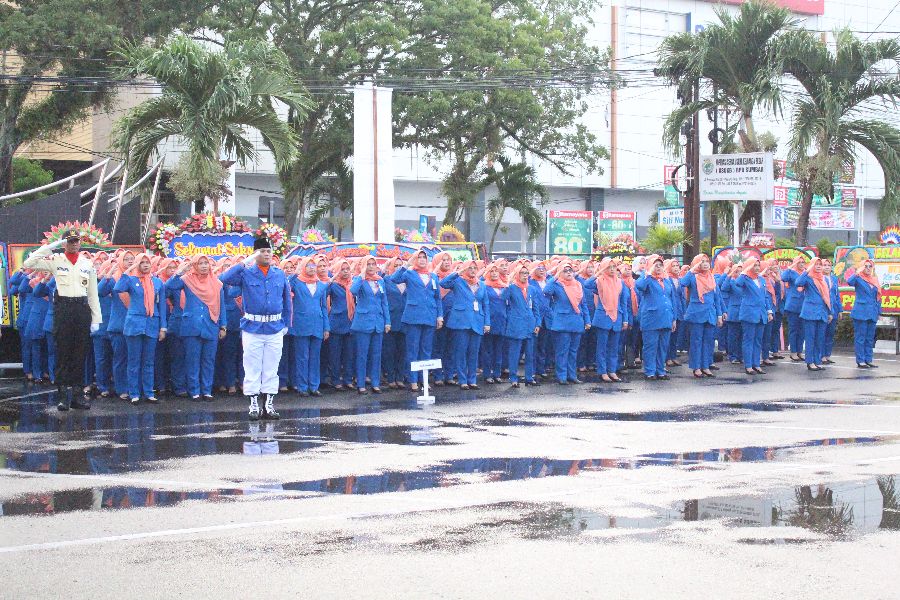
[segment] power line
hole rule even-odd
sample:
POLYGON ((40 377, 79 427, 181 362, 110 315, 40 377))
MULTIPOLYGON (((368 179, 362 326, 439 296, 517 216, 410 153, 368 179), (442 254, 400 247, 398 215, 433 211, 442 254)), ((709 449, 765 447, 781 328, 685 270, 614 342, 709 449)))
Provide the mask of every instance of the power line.
POLYGON ((875 28, 866 38, 866 42, 872 36, 888 18, 900 4, 900 0, 898 0, 891 9, 881 21, 875 28))

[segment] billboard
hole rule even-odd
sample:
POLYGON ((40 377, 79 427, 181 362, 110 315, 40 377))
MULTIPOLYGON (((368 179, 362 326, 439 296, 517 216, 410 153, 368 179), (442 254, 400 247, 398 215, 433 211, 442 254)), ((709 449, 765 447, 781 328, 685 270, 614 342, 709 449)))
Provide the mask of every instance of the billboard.
MULTIPOLYGON (((825 0, 773 0, 775 5, 788 9, 795 13, 807 15, 824 15, 825 0)), ((705 0, 711 2, 735 5, 741 5, 744 0, 705 0)))
POLYGON ((875 265, 875 271, 881 284, 881 315, 900 316, 900 245, 887 245, 883 246, 840 246, 835 250, 834 273, 838 278, 843 311, 850 311, 856 298, 854 288, 847 286, 846 279, 854 274, 864 260, 872 259, 875 265))
POLYGON ((215 260, 227 257, 236 258, 245 258, 253 253, 254 234, 248 232, 239 233, 182 232, 163 244, 163 253, 165 257, 182 259, 197 256, 206 256, 215 260))
MULTIPOLYGON (((856 209, 811 209, 809 217, 809 229, 840 230, 851 231, 856 229, 856 209)), ((771 226, 775 228, 793 228, 797 226, 800 211, 800 207, 774 205, 773 209, 771 226)))
MULTIPOLYGON (((387 243, 373 242, 369 243, 347 242, 340 242, 336 243, 316 244, 302 244, 293 249, 288 256, 309 256, 315 254, 323 254, 329 262, 342 258, 351 259, 366 256, 374 256, 380 265, 390 258, 399 258, 405 261, 420 250, 424 250, 430 260, 443 249, 433 244, 387 243)), ((472 259, 471 250, 467 248, 462 248, 469 256, 459 255, 459 259, 472 259)), ((457 253, 451 251, 451 252, 457 260, 457 253)))
POLYGON ((737 249, 737 254, 732 246, 714 248, 713 261, 718 257, 721 252, 727 252, 731 254, 733 262, 740 263, 750 258, 755 258, 759 260, 776 260, 781 270, 788 268, 796 256, 802 255, 807 261, 817 256, 818 252, 817 247, 789 248, 762 248, 750 246, 742 246, 737 249))
MULTIPOLYGON (((684 229, 684 206, 676 206, 674 207, 661 207, 657 209, 657 222, 669 229, 684 229)), ((705 228, 705 207, 700 204, 700 217, 701 229, 705 228)))
POLYGON ((592 211, 564 210, 548 210, 547 215, 547 254, 564 255, 574 255, 581 254, 590 255, 593 245, 593 224, 594 216, 592 211))
POLYGON ((716 201, 761 201, 774 199, 774 163, 771 153, 747 153, 704 155, 700 157, 699 186, 701 202, 716 201))
POLYGON ((596 231, 597 232, 613 238, 621 234, 626 233, 630 235, 633 239, 636 234, 636 212, 605 211, 597 211, 596 231))

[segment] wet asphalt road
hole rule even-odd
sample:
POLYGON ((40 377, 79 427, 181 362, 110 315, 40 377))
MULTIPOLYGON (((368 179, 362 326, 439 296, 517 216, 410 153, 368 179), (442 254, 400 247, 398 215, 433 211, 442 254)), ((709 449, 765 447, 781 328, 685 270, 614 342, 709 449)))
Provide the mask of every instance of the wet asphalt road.
POLYGON ((147 597, 230 597, 267 589, 267 595, 329 597, 351 590, 358 597, 472 597, 492 593, 503 597, 572 596, 661 597, 694 597, 714 590, 725 597, 793 597, 817 588, 864 597, 894 597, 900 578, 893 568, 900 541, 900 362, 883 359, 880 370, 857 371, 851 357, 838 357, 838 364, 820 375, 783 360, 764 377, 747 377, 739 368, 723 364, 718 378, 696 381, 683 366, 668 383, 600 384, 593 375, 581 386, 510 389, 507 383, 470 391, 437 387, 435 405, 417 405, 412 392, 391 392, 378 396, 330 392, 319 398, 279 397, 280 422, 248 423, 243 399, 225 397, 205 405, 167 398, 158 406, 132 406, 116 400, 96 400, 91 411, 56 412, 54 393, 11 378, 0 379, 0 565, 6 598, 48 597, 47 590, 67 589, 67 597, 113 597, 141 588, 147 597))

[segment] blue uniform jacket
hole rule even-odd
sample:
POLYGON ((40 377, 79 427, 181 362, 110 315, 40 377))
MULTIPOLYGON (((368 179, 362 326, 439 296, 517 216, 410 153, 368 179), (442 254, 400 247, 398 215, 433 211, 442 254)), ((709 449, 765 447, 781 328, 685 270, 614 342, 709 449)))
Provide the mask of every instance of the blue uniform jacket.
POLYGON ((18 309, 18 314, 16 323, 16 327, 22 334, 27 326, 31 310, 31 306, 33 298, 33 289, 31 288, 29 279, 26 276, 19 284, 17 292, 19 300, 18 309))
POLYGON ((55 278, 51 278, 50 281, 43 285, 45 286, 49 302, 49 306, 44 319, 43 326, 43 332, 52 334, 53 330, 54 312, 54 304, 53 300, 56 290, 56 283, 55 278))
POLYGON ((502 291, 502 296, 506 303, 507 309, 506 328, 500 332, 508 338, 520 340, 534 337, 534 329, 541 324, 541 316, 537 296, 536 286, 526 285, 527 299, 522 293, 520 288, 513 283, 502 291))
POLYGON ((840 316, 843 311, 840 296, 838 278, 832 274, 827 276, 831 281, 831 304, 832 314, 835 320, 839 319, 840 316))
POLYGON ((300 337, 314 337, 324 339, 324 332, 330 331, 329 317, 327 307, 328 285, 320 281, 316 282, 315 294, 311 294, 306 284, 294 275, 290 277, 289 282, 293 296, 293 320, 289 328, 289 335, 300 337))
POLYGON ((672 284, 673 290, 672 300, 673 304, 673 312, 676 320, 680 321, 684 319, 686 304, 685 291, 679 278, 671 278, 670 276, 669 280, 672 284))
POLYGON ((503 335, 507 328, 507 319, 508 313, 507 302, 503 295, 504 291, 508 288, 495 288, 485 285, 488 301, 488 305, 490 313, 491 333, 497 335, 503 335))
POLYGON ((157 277, 151 278, 154 289, 154 312, 153 316, 147 316, 144 304, 144 293, 137 277, 123 274, 114 287, 114 293, 127 293, 130 297, 130 302, 126 315, 123 330, 124 335, 129 336, 145 335, 152 337, 158 336, 160 329, 166 329, 166 321, 165 288, 163 282, 157 277))
POLYGON ((351 321, 348 315, 348 309, 345 289, 339 282, 331 282, 328 287, 328 294, 330 301, 329 323, 333 334, 342 335, 348 334, 351 330, 351 321))
POLYGON ((406 304, 406 297, 405 288, 402 292, 398 284, 392 281, 389 277, 382 274, 384 286, 386 291, 391 323, 392 323, 392 331, 397 332, 402 332, 402 316, 405 310, 406 304))
POLYGON ((220 279, 223 283, 240 287, 241 291, 243 310, 245 314, 262 315, 281 315, 280 319, 268 322, 251 321, 244 317, 241 320, 241 329, 249 333, 269 335, 278 333, 289 326, 292 320, 292 303, 290 286, 283 271, 271 264, 265 276, 256 264, 246 268, 242 263, 238 263, 221 275, 220 279))
POLYGON ((792 269, 787 269, 781 272, 781 278, 785 288, 785 298, 784 311, 789 312, 800 312, 802 307, 803 301, 802 293, 797 291, 797 281, 800 276, 797 272, 792 269))
POLYGON ((592 300, 597 291, 596 277, 584 278, 580 276, 576 276, 576 278, 582 285, 588 300, 587 304, 588 304, 589 317, 592 323, 597 308, 594 304, 592 300))
POLYGON ((729 316, 729 320, 735 322, 740 320, 739 316, 743 299, 742 291, 735 284, 736 279, 726 277, 722 284, 721 291, 727 295, 727 300, 725 303, 725 311, 729 316))
MULTIPOLYGON (((830 309, 826 306, 825 301, 819 293, 818 289, 807 273, 804 273, 796 278, 796 287, 802 287, 802 305, 800 311, 800 317, 807 320, 828 322, 831 313, 830 309)), ((828 277, 824 278, 828 283, 828 277)))
POLYGON ((596 301, 596 309, 592 321, 592 327, 605 330, 611 330, 617 332, 621 331, 624 325, 631 324, 633 318, 631 307, 631 290, 624 283, 620 293, 616 320, 612 321, 605 310, 601 305, 598 290, 595 283, 592 290, 594 295, 589 302, 589 305, 594 305, 596 301))
POLYGON ((479 281, 477 290, 473 293, 467 282, 459 276, 459 273, 452 273, 440 281, 440 287, 452 290, 453 304, 444 325, 450 329, 466 330, 470 329, 479 335, 483 335, 485 326, 491 326, 489 304, 486 287, 483 283, 479 281))
POLYGON ((358 276, 353 279, 350 290, 356 300, 356 306, 353 320, 351 326, 351 332, 372 332, 379 333, 384 332, 385 326, 390 325, 390 314, 385 287, 382 280, 377 281, 378 294, 374 293, 369 282, 358 276))
MULTIPOLYGON (((101 282, 98 282, 98 297, 101 310, 101 315, 102 321, 99 325, 99 329, 95 332, 91 334, 91 337, 108 337, 108 327, 113 299, 111 294, 112 286, 109 286, 108 291, 104 294, 99 293, 101 282)), ((55 280, 54 283, 54 290, 55 288, 55 280)))
POLYGON ((859 320, 877 321, 880 315, 881 307, 877 297, 878 289, 864 280, 856 274, 847 279, 847 284, 855 288, 855 298, 853 306, 850 312, 851 318, 859 320))
POLYGON ((768 322, 768 316, 774 312, 774 307, 767 289, 765 279, 760 275, 754 280, 745 274, 741 274, 732 283, 732 292, 740 293, 742 297, 740 312, 737 316, 740 321, 751 323, 764 324, 768 322))
POLYGON ((173 275, 165 284, 166 289, 174 292, 180 297, 182 290, 185 296, 185 306, 182 313, 179 335, 185 337, 198 337, 208 340, 217 340, 220 327, 226 327, 225 301, 224 286, 220 291, 220 314, 217 322, 212 320, 208 306, 197 297, 184 283, 181 275, 173 275))
POLYGON ((105 295, 110 297, 110 304, 109 321, 107 325, 107 333, 123 333, 124 325, 127 309, 118 294, 113 292, 117 282, 110 277, 106 277, 98 285, 98 295, 102 297, 105 295))
POLYGON ((549 330, 554 331, 575 333, 584 331, 586 325, 590 324, 590 319, 586 293, 583 294, 579 307, 579 312, 576 312, 565 292, 563 285, 554 280, 546 286, 543 293, 550 299, 551 303, 549 323, 549 330))
POLYGON ((45 334, 43 327, 45 318, 50 305, 48 294, 48 288, 46 283, 43 282, 36 285, 32 292, 32 299, 29 317, 25 331, 25 336, 29 339, 35 340, 43 338, 45 334))
POLYGON ((436 274, 431 273, 427 283, 423 283, 418 272, 400 266, 389 279, 397 284, 406 283, 406 304, 400 320, 406 324, 436 326, 438 316, 443 317, 442 303, 438 278, 436 274))
POLYGON ((549 298, 543 294, 543 290, 553 281, 553 277, 547 277, 545 281, 545 286, 542 288, 537 280, 529 279, 529 284, 535 288, 536 294, 535 298, 538 303, 539 312, 541 316, 540 327, 545 328, 549 328, 551 312, 551 303, 549 298))
POLYGON ((635 282, 635 290, 639 296, 639 302, 640 324, 641 330, 671 329, 674 319, 673 299, 674 288, 669 279, 663 279, 663 286, 660 286, 658 281, 649 276, 642 276, 635 282))
POLYGON ((681 284, 688 290, 689 296, 689 301, 684 314, 684 320, 693 323, 701 323, 717 325, 717 319, 722 316, 724 310, 724 306, 721 300, 721 295, 718 289, 710 291, 703 295, 703 302, 700 301, 696 279, 696 275, 691 272, 687 272, 680 280, 681 284))
POLYGON ((240 307, 237 302, 237 298, 241 296, 241 291, 240 287, 231 285, 225 285, 224 288, 226 321, 226 326, 229 331, 237 331, 240 327, 240 321, 242 312, 240 307))

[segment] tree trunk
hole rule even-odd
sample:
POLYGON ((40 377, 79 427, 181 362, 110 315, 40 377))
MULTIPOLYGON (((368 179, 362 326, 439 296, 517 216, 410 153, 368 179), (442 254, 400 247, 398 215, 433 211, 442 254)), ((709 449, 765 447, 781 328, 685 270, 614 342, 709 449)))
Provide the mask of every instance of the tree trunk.
POLYGON ((710 251, 717 246, 718 230, 718 213, 714 210, 712 204, 706 209, 709 215, 710 225, 710 251))
POLYGON ((505 213, 505 209, 501 211, 497 221, 494 224, 488 247, 488 253, 490 256, 493 252, 493 248, 495 241, 496 236, 502 222, 503 214, 505 213))
POLYGON ((796 232, 796 243, 798 247, 806 246, 808 241, 808 230, 810 213, 813 201, 813 189, 812 182, 815 176, 815 170, 810 168, 810 172, 802 182, 800 187, 801 197, 801 203, 796 232))
POLYGON ((12 161, 14 149, 4 145, 0 145, 0 195, 5 195, 13 192, 13 184, 12 161))

